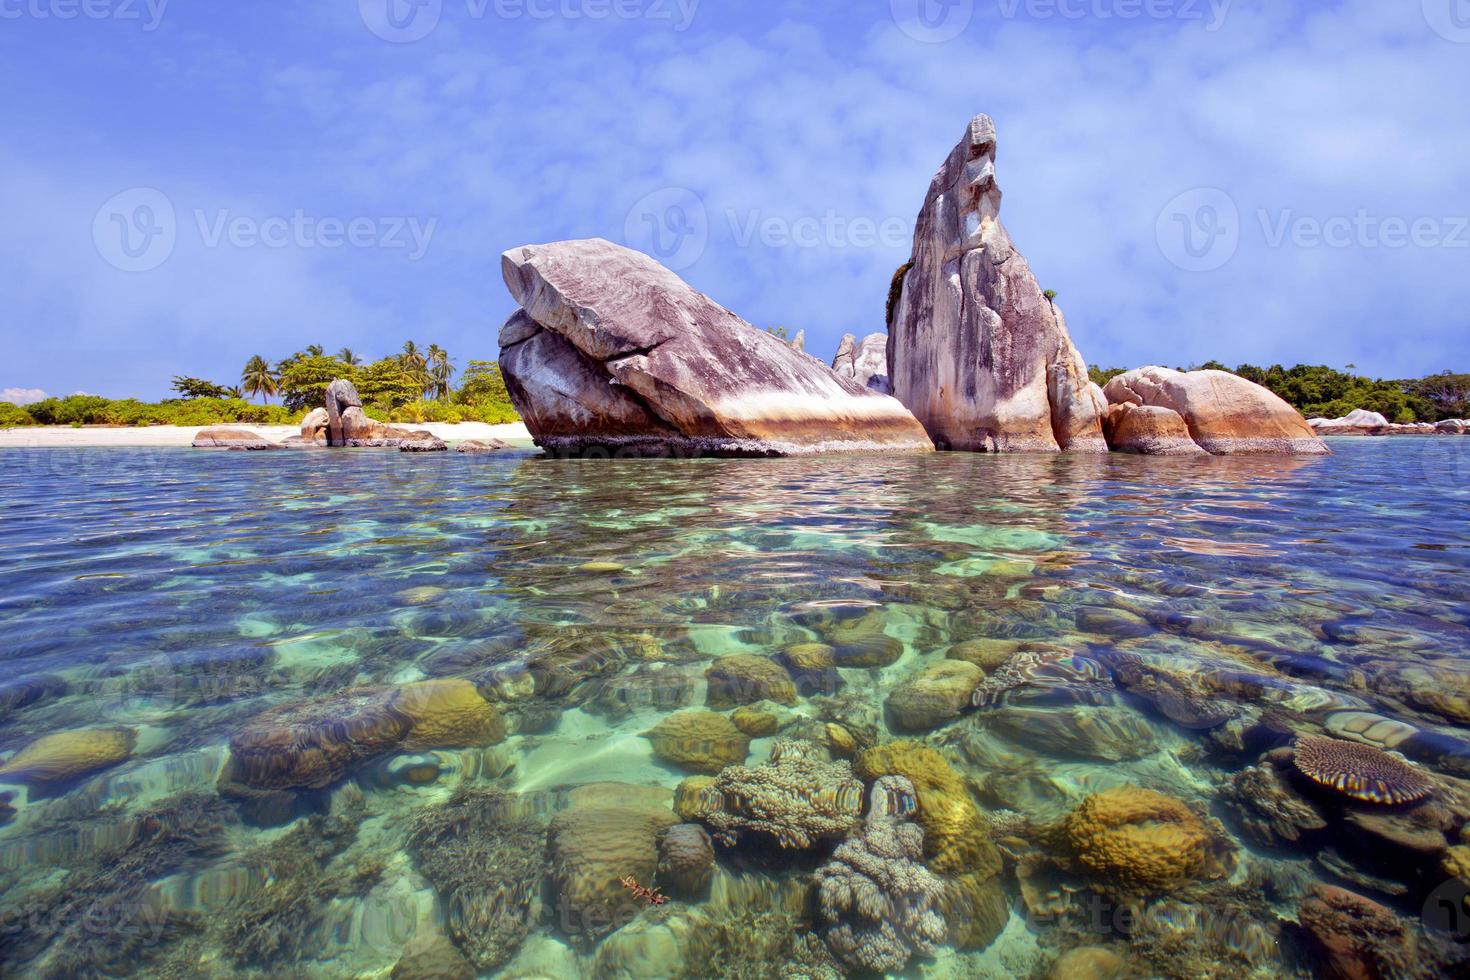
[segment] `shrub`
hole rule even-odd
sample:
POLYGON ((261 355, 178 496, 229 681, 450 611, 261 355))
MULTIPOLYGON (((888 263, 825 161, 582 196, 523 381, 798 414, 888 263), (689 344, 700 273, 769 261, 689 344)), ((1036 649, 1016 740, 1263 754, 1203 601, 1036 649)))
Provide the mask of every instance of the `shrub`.
POLYGON ((8 428, 35 425, 36 421, 25 409, 7 402, 0 402, 0 428, 8 428))

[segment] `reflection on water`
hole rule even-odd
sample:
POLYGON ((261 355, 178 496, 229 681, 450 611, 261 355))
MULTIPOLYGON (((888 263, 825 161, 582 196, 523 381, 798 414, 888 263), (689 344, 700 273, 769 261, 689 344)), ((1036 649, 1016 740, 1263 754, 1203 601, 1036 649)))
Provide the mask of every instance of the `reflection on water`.
POLYGON ((109 450, 0 452, 5 514, 0 569, 0 750, 0 903, 0 972, 44 975, 313 976, 839 976, 865 967, 933 976, 1036 975, 1095 976, 1444 976, 1463 969, 1470 924, 1470 496, 1464 480, 1470 440, 1339 441, 1334 458, 1302 460, 938 456, 933 458, 588 462, 362 453, 271 455, 109 450))

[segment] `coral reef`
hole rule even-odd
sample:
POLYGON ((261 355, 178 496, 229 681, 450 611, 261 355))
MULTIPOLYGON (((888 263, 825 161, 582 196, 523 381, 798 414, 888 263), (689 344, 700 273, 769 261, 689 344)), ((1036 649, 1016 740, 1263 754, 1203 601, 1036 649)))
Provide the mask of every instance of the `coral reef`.
POLYGON ((517 798, 495 790, 462 789, 447 801, 420 811, 412 821, 406 848, 416 867, 433 886, 447 910, 446 927, 450 936, 478 971, 492 971, 508 961, 523 942, 532 923, 532 905, 546 871, 544 826, 526 816, 517 798))
POLYGON ((653 880, 658 866, 657 838, 660 832, 679 822, 673 811, 650 805, 579 807, 556 814, 551 823, 548 849, 557 920, 578 944, 589 947, 598 937, 631 920, 644 903, 621 885, 621 880, 628 875, 641 882, 653 880))
POLYGON ((704 673, 708 682, 707 703, 710 708, 724 709, 759 701, 768 700, 790 707, 797 703, 797 691, 792 678, 780 664, 770 658, 753 654, 734 654, 717 659, 704 673))
POLYGON ((808 849, 818 839, 844 836, 858 824, 862 810, 863 787, 847 762, 828 762, 788 751, 772 753, 776 761, 757 767, 732 766, 721 771, 713 781, 685 781, 676 793, 676 806, 684 819, 697 819, 714 829, 716 837, 731 845, 743 834, 753 832, 772 835, 782 848, 808 849))
POLYGON ((470 964, 450 940, 439 932, 418 933, 410 940, 389 976, 389 980, 474 980, 476 973, 470 964))
POLYGON ((1423 799, 1433 791, 1433 785, 1427 776, 1417 768, 1369 745, 1321 736, 1305 736, 1297 739, 1294 749, 1294 763, 1299 771, 1313 781, 1356 799, 1372 803, 1401 804, 1423 799))
POLYGON ((954 875, 975 871, 988 878, 998 872, 1001 866, 1000 856, 990 840, 988 823, 968 795, 963 779, 939 751, 915 742, 899 741, 866 750, 858 756, 855 769, 864 780, 878 780, 885 776, 900 775, 911 781, 919 800, 918 822, 923 827, 925 849, 929 867, 938 873, 954 875))
POLYGON ((1225 844, 1199 816, 1179 800, 1139 787, 1119 787, 1088 796, 1064 822, 1063 832, 1066 846, 1086 872, 1127 892, 1162 894, 1219 873, 1218 851, 1225 844))
POLYGON ((725 716, 709 711, 693 710, 681 712, 665 717, 652 729, 643 735, 651 741, 653 754, 663 761, 700 773, 716 773, 728 766, 742 764, 748 756, 750 738, 725 716))
POLYGON ((696 823, 685 823, 670 827, 660 832, 658 839, 657 882, 671 895, 697 901, 708 893, 715 869, 716 859, 711 838, 703 826, 696 823))
POLYGON ((255 789, 323 788, 341 780, 355 763, 397 746, 411 729, 410 720, 391 708, 392 689, 355 688, 330 697, 294 702, 269 709, 247 725, 230 740, 231 764, 222 792, 233 782, 255 789))
POLYGON ((1010 908, 998 874, 979 871, 964 873, 945 880, 945 890, 939 901, 939 907, 949 927, 948 942, 959 950, 977 950, 987 948, 1003 930, 1010 916, 1010 908))
POLYGON ((923 831, 907 819, 913 808, 914 788, 905 777, 889 776, 876 781, 862 828, 838 846, 829 862, 817 870, 818 901, 828 943, 841 960, 853 966, 881 972, 902 970, 913 955, 932 956, 946 935, 945 921, 936 909, 945 889, 942 881, 922 865, 923 831))
POLYGON ((973 692, 985 678, 984 670, 963 660, 945 660, 928 666, 908 677, 893 689, 887 698, 886 707, 891 725, 898 730, 916 732, 928 731, 958 717, 963 709, 969 706, 973 692))
POLYGON ((434 748, 481 746, 493 745, 505 739, 506 729, 498 709, 481 696, 473 683, 462 679, 441 679, 409 684, 400 689, 392 700, 391 707, 409 720, 410 726, 401 746, 410 751, 434 748))
POLYGON ((128 759, 136 742, 136 733, 124 728, 113 727, 55 733, 32 741, 0 766, 0 780, 17 782, 54 783, 68 781, 111 766, 128 759))
POLYGON ((747 705, 736 709, 730 716, 732 722, 740 731, 753 738, 768 737, 776 734, 780 726, 779 718, 772 712, 747 705))

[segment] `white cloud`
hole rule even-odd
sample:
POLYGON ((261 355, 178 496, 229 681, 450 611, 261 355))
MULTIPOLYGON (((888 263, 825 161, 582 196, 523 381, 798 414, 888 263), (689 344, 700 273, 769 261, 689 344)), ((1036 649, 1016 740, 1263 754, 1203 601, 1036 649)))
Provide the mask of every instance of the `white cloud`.
POLYGON ((9 387, 0 390, 0 402, 6 402, 17 405, 28 405, 45 399, 49 396, 44 390, 37 388, 25 388, 9 387))

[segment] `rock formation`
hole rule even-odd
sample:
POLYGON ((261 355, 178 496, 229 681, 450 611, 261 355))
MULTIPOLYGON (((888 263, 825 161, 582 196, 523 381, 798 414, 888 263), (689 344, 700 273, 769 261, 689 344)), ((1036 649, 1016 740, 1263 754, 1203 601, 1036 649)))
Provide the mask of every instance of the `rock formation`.
POLYGON ((1346 416, 1336 419, 1315 419, 1308 422, 1318 435, 1363 435, 1380 434, 1386 431, 1390 425, 1389 420, 1379 413, 1356 409, 1346 416))
POLYGON ((894 395, 915 414, 940 448, 977 451, 1107 451, 1100 420, 1107 406, 1100 390, 1089 381, 1084 361, 1072 344, 1060 309, 1043 292, 998 218, 1002 195, 995 178, 996 131, 990 117, 982 115, 971 121, 962 140, 933 179, 917 223, 911 265, 895 284, 896 295, 889 326, 888 367, 894 395))
POLYGON ((1110 406, 1104 418, 1104 432, 1110 448, 1116 451, 1150 455, 1205 456, 1206 452, 1194 441, 1184 420, 1177 412, 1164 407, 1138 405, 1126 402, 1110 406))
POLYGON ((278 445, 250 430, 229 427, 218 426, 204 428, 197 433, 192 443, 193 448, 217 449, 251 451, 278 449, 278 445))
POLYGON ((521 247, 505 253, 501 266, 508 288, 521 306, 502 330, 500 362, 510 396, 538 445, 554 454, 617 453, 629 455, 781 455, 836 451, 930 450, 933 446, 919 424, 901 404, 833 371, 702 295, 649 257, 600 239, 521 247))
POLYGON ((832 369, 842 376, 852 378, 861 384, 883 394, 892 394, 892 388, 888 375, 887 353, 888 339, 886 334, 876 333, 864 337, 860 343, 853 334, 844 334, 832 364, 832 369))
POLYGON ((291 448, 336 447, 366 447, 399 448, 409 452, 432 452, 447 451, 447 446, 431 433, 420 430, 409 430, 374 421, 365 414, 360 397, 353 384, 345 379, 336 379, 326 388, 324 408, 314 410, 305 417, 300 435, 287 440, 284 445, 291 448))
POLYGON ((1268 389, 1231 373, 1215 370, 1184 372, 1153 366, 1133 370, 1112 379, 1104 391, 1110 404, 1127 404, 1166 409, 1177 414, 1183 421, 1192 440, 1213 455, 1322 455, 1330 453, 1298 411, 1268 389))

